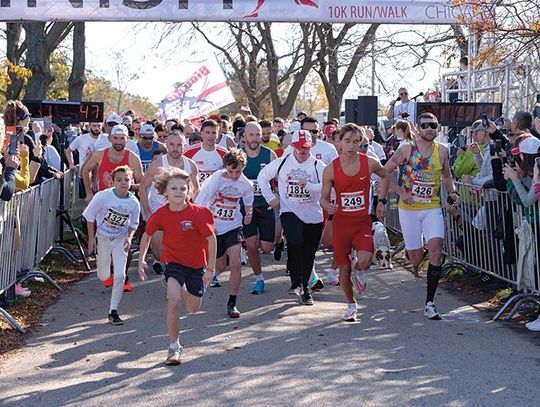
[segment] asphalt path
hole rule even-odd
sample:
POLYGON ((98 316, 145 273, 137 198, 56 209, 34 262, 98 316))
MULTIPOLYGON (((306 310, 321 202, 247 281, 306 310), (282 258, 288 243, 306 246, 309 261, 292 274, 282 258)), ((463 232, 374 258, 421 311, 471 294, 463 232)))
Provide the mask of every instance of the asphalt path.
MULTIPOLYGON (((491 313, 479 310, 473 299, 450 287, 440 288, 436 302, 443 321, 428 321, 423 315, 425 281, 398 267, 393 270, 372 270, 369 275, 367 292, 359 299, 360 321, 355 323, 340 322, 345 309, 339 287, 328 286, 314 296, 316 303, 311 307, 300 305, 297 298, 287 295, 288 279, 284 274, 284 261, 276 265, 270 256, 263 256, 267 291, 259 296, 248 293, 254 279, 246 266, 238 304, 242 317, 236 321, 226 315, 227 285, 209 289, 205 294, 201 313, 181 317, 182 344, 185 348, 182 364, 174 367, 164 366, 168 341, 165 325, 165 291, 158 276, 151 274, 148 282, 137 282, 135 270, 131 269, 135 290, 124 295, 119 312, 126 322, 122 327, 106 324, 110 292, 102 286, 94 275, 78 283, 55 304, 46 311, 39 330, 28 337, 27 346, 0 366, 0 405, 8 407, 36 406, 259 406, 325 406, 420 405, 479 406, 538 406, 538 386, 540 379, 540 334, 531 333, 514 323, 490 321, 491 313)), ((328 255, 318 254, 317 269, 324 270, 329 265, 328 255)))

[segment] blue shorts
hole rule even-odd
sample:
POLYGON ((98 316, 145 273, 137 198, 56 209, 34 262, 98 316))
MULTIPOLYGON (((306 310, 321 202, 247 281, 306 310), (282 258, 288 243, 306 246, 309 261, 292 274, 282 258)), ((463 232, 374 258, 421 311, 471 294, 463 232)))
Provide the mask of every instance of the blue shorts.
POLYGON ((164 277, 166 282, 171 277, 178 281, 181 286, 185 285, 188 292, 197 297, 202 297, 205 290, 204 281, 203 283, 204 268, 195 269, 175 263, 167 263, 165 267, 164 277))

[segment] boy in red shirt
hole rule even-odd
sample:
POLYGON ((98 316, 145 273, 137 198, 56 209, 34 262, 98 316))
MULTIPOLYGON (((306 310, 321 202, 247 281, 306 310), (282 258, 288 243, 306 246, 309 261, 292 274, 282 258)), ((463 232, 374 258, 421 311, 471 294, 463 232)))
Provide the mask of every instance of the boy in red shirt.
POLYGON ((174 167, 163 171, 155 177, 154 184, 158 192, 166 196, 168 203, 157 210, 148 220, 140 246, 139 276, 143 281, 148 279, 144 270, 147 266, 145 259, 152 235, 159 230, 163 231, 163 248, 161 260, 166 263, 164 277, 167 284, 167 326, 169 337, 171 342, 165 363, 169 365, 180 365, 180 357, 183 349, 179 341, 179 333, 180 325, 179 316, 181 299, 184 299, 188 313, 195 313, 200 310, 203 293, 210 282, 215 271, 217 246, 212 212, 207 208, 189 202, 191 186, 190 176, 183 170, 174 167))

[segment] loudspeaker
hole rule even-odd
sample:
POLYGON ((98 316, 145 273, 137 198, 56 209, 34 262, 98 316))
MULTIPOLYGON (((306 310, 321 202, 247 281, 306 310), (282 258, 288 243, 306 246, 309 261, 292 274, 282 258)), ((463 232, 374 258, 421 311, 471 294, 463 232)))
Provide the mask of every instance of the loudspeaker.
POLYGON ((377 119, 378 107, 378 96, 358 96, 356 124, 361 125, 377 125, 378 123, 377 119))
POLYGON ((345 123, 356 123, 357 121, 357 99, 346 99, 345 102, 345 123))

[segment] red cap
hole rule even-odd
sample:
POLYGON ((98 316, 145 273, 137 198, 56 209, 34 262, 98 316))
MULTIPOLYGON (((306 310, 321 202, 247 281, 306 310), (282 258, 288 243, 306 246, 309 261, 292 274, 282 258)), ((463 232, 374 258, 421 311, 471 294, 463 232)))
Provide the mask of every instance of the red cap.
POLYGON ((293 133, 292 138, 292 144, 294 148, 311 148, 312 146, 312 138, 311 133, 305 130, 298 130, 293 133))
POLYGON ((323 131, 325 135, 329 138, 333 135, 332 134, 337 128, 338 127, 333 124, 327 124, 326 126, 325 124, 323 131))

